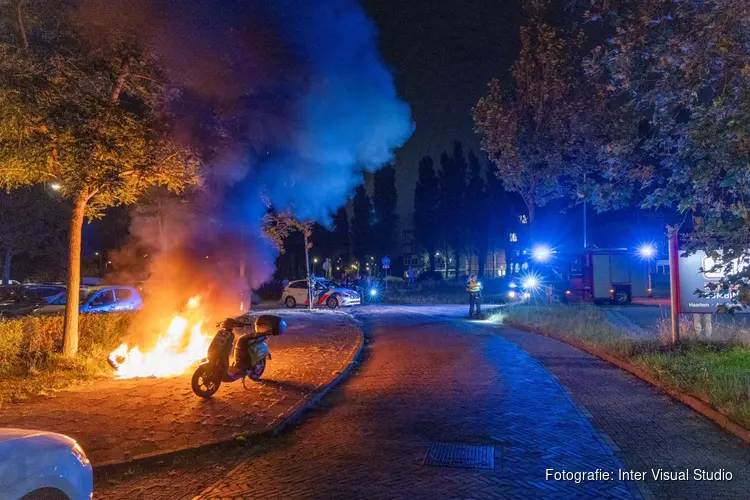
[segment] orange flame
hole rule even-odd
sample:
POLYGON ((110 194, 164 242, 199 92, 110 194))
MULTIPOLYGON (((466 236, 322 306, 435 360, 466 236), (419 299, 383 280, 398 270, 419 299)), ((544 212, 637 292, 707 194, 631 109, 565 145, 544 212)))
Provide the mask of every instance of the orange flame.
MULTIPOLYGON (((180 375, 197 362, 206 357, 211 338, 201 332, 202 319, 191 326, 187 318, 177 315, 172 320, 165 333, 159 336, 155 346, 149 352, 145 353, 137 346, 129 348, 127 344, 122 344, 110 354, 109 358, 115 368, 115 377, 119 379, 142 377, 168 377, 180 375)), ((200 297, 193 297, 188 302, 188 308, 197 309, 200 303, 200 297)))

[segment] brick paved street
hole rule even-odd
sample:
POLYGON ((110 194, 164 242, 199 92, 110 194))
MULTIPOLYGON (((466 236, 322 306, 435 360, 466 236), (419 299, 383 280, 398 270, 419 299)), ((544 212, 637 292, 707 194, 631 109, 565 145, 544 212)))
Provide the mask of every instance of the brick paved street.
POLYGON ((3 406, 0 410, 0 426, 50 430, 70 435, 81 443, 94 465, 122 461, 130 458, 197 446, 219 440, 230 439, 235 433, 260 432, 269 429, 307 396, 329 382, 348 365, 361 340, 361 330, 347 315, 339 312, 318 312, 311 314, 301 311, 281 312, 290 327, 285 335, 271 338, 268 343, 273 359, 269 362, 261 383, 248 382, 248 390, 243 389, 242 383, 224 384, 211 400, 203 400, 193 394, 190 385, 190 373, 175 378, 124 380, 101 380, 78 388, 3 406))
POLYGON ((449 318, 431 316, 419 309, 392 307, 388 315, 378 313, 374 307, 360 312, 373 340, 363 366, 311 420, 270 448, 260 449, 238 465, 226 478, 202 493, 204 498, 541 498, 638 498, 638 490, 618 481, 588 482, 544 482, 545 469, 616 471, 621 465, 559 385, 536 361, 517 347, 484 328, 449 318), (433 442, 463 443, 493 446, 495 450, 495 470, 479 470, 425 466, 420 463, 433 442))
POLYGON ((518 345, 541 362, 562 384, 574 400, 587 409, 594 426, 609 438, 627 468, 637 470, 663 469, 679 470, 700 468, 713 471, 723 469, 733 472, 733 481, 678 482, 649 480, 646 485, 656 498, 691 499, 750 498, 750 447, 692 410, 678 403, 628 373, 582 351, 550 338, 516 330, 500 328, 500 335, 518 345))
POLYGON ((362 361, 345 382, 331 393, 292 431, 249 449, 236 448, 208 452, 171 464, 119 477, 97 478, 98 498, 190 499, 200 494, 201 498, 362 499, 379 498, 650 498, 679 499, 702 498, 747 498, 750 490, 750 448, 696 414, 629 375, 589 355, 546 337, 457 318, 466 310, 449 306, 429 307, 381 306, 360 308, 355 314, 364 323, 369 342, 362 361), (675 470, 687 467, 729 470, 735 479, 727 482, 622 482, 618 480, 580 483, 544 481, 545 469, 580 471, 631 469, 650 472, 651 468, 675 470), (459 443, 494 447, 494 471, 421 465, 431 443, 459 443))

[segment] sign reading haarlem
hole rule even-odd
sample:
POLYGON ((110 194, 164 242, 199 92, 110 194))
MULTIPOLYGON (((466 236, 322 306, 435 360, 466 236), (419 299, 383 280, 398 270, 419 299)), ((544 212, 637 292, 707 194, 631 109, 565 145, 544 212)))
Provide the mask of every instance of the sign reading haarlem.
MULTIPOLYGON (((680 308, 682 313, 715 313, 718 306, 730 303, 735 294, 732 290, 718 292, 718 295, 707 297, 701 297, 697 294, 697 290, 703 290, 710 292, 709 284, 719 282, 724 275, 724 269, 712 270, 716 262, 703 251, 699 251, 686 257, 679 256, 680 308)), ((750 312, 750 308, 736 312, 750 312)))

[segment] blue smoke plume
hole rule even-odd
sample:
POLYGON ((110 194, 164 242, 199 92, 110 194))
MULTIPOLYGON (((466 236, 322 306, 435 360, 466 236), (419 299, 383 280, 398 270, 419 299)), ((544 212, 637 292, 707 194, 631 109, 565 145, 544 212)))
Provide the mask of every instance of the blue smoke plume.
POLYGON ((376 28, 356 0, 257 0, 216 2, 212 0, 80 0, 81 18, 109 33, 118 30, 137 34, 138 39, 152 48, 164 65, 171 80, 183 86, 184 104, 178 113, 191 141, 211 127, 208 116, 217 110, 235 120, 226 140, 213 149, 203 201, 194 204, 191 217, 177 216, 178 239, 201 255, 220 245, 223 250, 234 237, 224 234, 242 226, 253 267, 253 286, 270 277, 276 252, 262 236, 262 220, 269 202, 279 211, 292 210, 299 219, 329 223, 330 213, 346 203, 354 187, 362 181, 362 171, 374 171, 391 161, 393 152, 407 140, 413 130, 409 107, 398 98, 392 76, 378 53, 376 28))
POLYGON ((301 0, 270 0, 262 2, 295 56, 304 61, 309 76, 294 108, 297 128, 287 142, 279 145, 280 149, 260 166, 262 172, 258 179, 268 190, 269 198, 280 209, 292 209, 301 218, 326 222, 329 214, 345 202, 354 187, 362 181, 361 170, 374 171, 391 160, 393 151, 407 140, 413 129, 408 106, 398 98, 392 77, 378 54, 375 28, 355 0, 328 0, 312 2, 301 0))

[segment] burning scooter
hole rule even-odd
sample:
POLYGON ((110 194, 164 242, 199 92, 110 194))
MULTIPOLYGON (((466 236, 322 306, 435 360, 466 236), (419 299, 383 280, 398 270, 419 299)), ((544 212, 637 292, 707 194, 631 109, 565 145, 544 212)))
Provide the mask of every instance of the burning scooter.
POLYGON ((245 387, 245 376, 258 381, 265 370, 266 358, 272 359, 266 341, 268 336, 283 334, 286 328, 286 322, 279 317, 271 315, 260 315, 254 322, 247 316, 241 316, 234 319, 230 318, 219 324, 221 328, 214 337, 208 349, 208 358, 202 361, 195 371, 192 377, 192 389, 196 395, 207 399, 217 392, 222 382, 233 382, 241 378, 245 387), (235 343, 234 329, 238 329, 241 334, 235 343), (246 333, 241 331, 252 327, 253 331, 246 333), (233 362, 230 367, 230 354, 233 354, 233 362))

